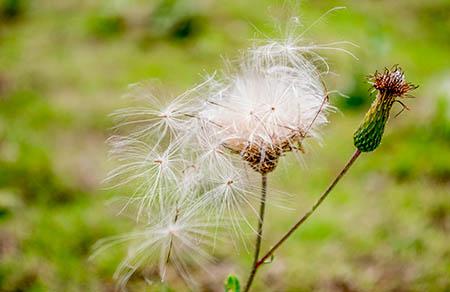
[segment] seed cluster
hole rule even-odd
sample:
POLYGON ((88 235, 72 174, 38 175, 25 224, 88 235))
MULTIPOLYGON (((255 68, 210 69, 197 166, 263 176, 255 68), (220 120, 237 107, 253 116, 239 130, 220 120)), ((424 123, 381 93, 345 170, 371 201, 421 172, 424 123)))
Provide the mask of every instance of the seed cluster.
MULTIPOLYGON (((143 268, 144 264, 153 264, 159 267, 159 274, 163 282, 172 266, 188 283, 193 280, 187 268, 194 264, 199 267, 210 266, 208 252, 213 251, 217 235, 238 241, 245 239, 243 225, 248 225, 253 230, 251 218, 254 214, 255 193, 254 178, 272 172, 285 153, 298 154, 306 138, 318 138, 320 129, 328 123, 328 113, 333 110, 327 99, 328 91, 321 79, 328 71, 323 71, 325 59, 318 55, 316 49, 335 49, 327 45, 303 44, 301 37, 291 35, 287 39, 258 41, 242 53, 240 57, 223 71, 206 77, 203 81, 170 100, 165 96, 157 96, 153 82, 144 82, 133 85, 128 96, 145 104, 118 110, 113 116, 117 122, 117 133, 108 140, 111 145, 111 154, 119 165, 109 173, 107 180, 115 187, 127 186, 126 190, 131 190, 129 199, 121 211, 135 212, 137 221, 144 226, 141 230, 130 232, 125 238, 119 237, 116 242, 129 244, 129 252, 116 273, 124 285, 133 273, 143 268)), ((346 49, 335 47, 339 51, 346 49)), ((198 291, 196 287, 190 290, 198 291)))
POLYGON ((230 141, 224 144, 225 147, 229 149, 234 153, 240 155, 242 159, 248 163, 252 169, 259 173, 264 174, 271 172, 276 168, 279 158, 288 152, 295 151, 303 151, 300 140, 306 136, 298 131, 289 136, 274 142, 269 143, 264 141, 258 142, 230 141))

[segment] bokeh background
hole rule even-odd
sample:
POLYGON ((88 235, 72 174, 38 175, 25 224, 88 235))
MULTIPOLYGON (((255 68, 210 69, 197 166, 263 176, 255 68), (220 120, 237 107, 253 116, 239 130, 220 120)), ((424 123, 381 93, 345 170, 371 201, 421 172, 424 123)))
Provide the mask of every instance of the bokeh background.
MULTIPOLYGON (((299 7, 286 5, 281 1, 257 0, 192 0, 52 1, 0 0, 0 291, 114 291, 113 273, 123 254, 123 250, 108 253, 92 261, 88 260, 93 245, 98 239, 128 231, 134 225, 132 220, 115 216, 116 211, 107 204, 116 192, 101 190, 101 181, 113 164, 107 160, 107 148, 104 142, 113 124, 107 114, 128 104, 122 97, 130 83, 157 78, 168 92, 177 93, 201 80, 201 74, 221 69, 222 57, 233 58, 255 38, 281 35, 274 27, 287 13, 298 14, 306 28, 332 7, 344 6, 348 9, 332 13, 314 26, 305 37, 305 42, 326 43, 343 40, 357 44, 360 48, 348 47, 360 60, 338 52, 324 52, 334 73, 326 81, 329 88, 338 90, 349 97, 334 95, 330 100, 341 110, 330 117, 332 122, 323 132, 323 146, 311 145, 303 166, 285 159, 270 181, 272 187, 292 194, 291 203, 298 211, 288 211, 270 206, 267 217, 265 250, 317 197, 353 152, 352 135, 370 102, 365 75, 398 63, 407 71, 407 79, 421 86, 413 94, 418 98, 405 101, 412 110, 390 120, 382 145, 373 153, 363 155, 319 211, 276 255, 274 262, 262 268, 254 291, 450 291, 450 1, 444 0, 302 1, 299 7)), ((243 276, 250 265, 250 255, 225 246, 219 252, 217 265, 208 268, 215 275, 200 277, 204 291, 221 289, 222 280, 231 271, 243 276)), ((153 271, 146 268, 130 279, 130 291, 184 291, 187 287, 175 279, 170 287, 145 281, 153 271)))

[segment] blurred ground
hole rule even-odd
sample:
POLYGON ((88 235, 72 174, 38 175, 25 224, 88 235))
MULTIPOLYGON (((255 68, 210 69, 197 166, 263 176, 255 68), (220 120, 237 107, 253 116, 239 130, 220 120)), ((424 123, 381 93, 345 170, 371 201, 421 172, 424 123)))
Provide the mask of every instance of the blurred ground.
MULTIPOLYGON (((111 166, 106 159, 105 140, 112 126, 108 113, 127 104, 121 97, 129 83, 158 77, 174 93, 202 79, 198 72, 211 72, 221 67, 221 56, 236 57, 238 49, 246 47, 257 34, 254 28, 274 36, 271 16, 283 15, 283 7, 279 2, 266 0, 137 1, 52 1, 0 0, 0 291, 110 291, 114 289, 112 274, 121 257, 121 252, 108 254, 94 261, 87 261, 92 246, 98 239, 128 230, 132 223, 118 216, 105 203, 114 193, 100 190, 100 181, 111 166)), ((263 268, 257 279, 257 291, 450 291, 450 2, 445 0, 415 1, 333 1, 303 1, 299 13, 305 24, 310 24, 331 7, 346 5, 346 10, 333 13, 311 29, 305 40, 326 43, 341 40, 352 41, 361 47, 350 49, 359 57, 357 61, 343 54, 326 53, 333 71, 339 74, 327 80, 329 88, 336 88, 350 98, 335 96, 331 100, 342 111, 332 116, 332 123, 324 132, 323 147, 312 146, 305 160, 306 168, 285 160, 269 184, 294 195, 292 205, 298 206, 298 212, 287 212, 271 206, 265 232, 272 235, 264 243, 266 249, 321 192, 353 151, 352 135, 369 103, 365 75, 394 64, 402 64, 409 80, 422 86, 413 94, 418 98, 406 101, 412 110, 391 121, 381 147, 374 153, 363 156, 311 221, 280 250, 273 263, 263 268)), ((217 287, 228 272, 233 271, 242 275, 248 268, 251 256, 224 250, 220 252, 218 265, 210 268, 218 275, 215 283, 205 280, 204 287, 217 287)), ((144 291, 144 277, 137 275, 130 282, 130 291, 144 291)), ((173 289, 180 292, 186 288, 180 283, 175 283, 173 289)), ((146 291, 159 291, 158 285, 152 285, 146 291)))

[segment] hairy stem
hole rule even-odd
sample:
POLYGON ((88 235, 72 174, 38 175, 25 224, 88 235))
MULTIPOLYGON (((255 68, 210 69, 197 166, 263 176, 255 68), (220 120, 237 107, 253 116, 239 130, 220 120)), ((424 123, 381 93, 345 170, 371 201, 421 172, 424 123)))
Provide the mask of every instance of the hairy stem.
POLYGON ((291 236, 293 232, 299 228, 314 212, 321 204, 337 184, 340 180, 343 177, 359 156, 361 153, 361 151, 357 149, 352 156, 345 166, 330 185, 314 204, 310 210, 301 217, 277 243, 255 264, 254 269, 255 273, 260 266, 270 257, 271 257, 276 250, 291 236))
POLYGON ((266 200, 267 186, 267 174, 263 173, 262 176, 261 199, 259 215, 259 220, 256 240, 255 245, 255 249, 253 261, 252 265, 252 269, 251 271, 245 287, 243 291, 245 292, 249 291, 255 276, 257 269, 257 264, 259 256, 262 238, 263 227, 265 211, 266 200))

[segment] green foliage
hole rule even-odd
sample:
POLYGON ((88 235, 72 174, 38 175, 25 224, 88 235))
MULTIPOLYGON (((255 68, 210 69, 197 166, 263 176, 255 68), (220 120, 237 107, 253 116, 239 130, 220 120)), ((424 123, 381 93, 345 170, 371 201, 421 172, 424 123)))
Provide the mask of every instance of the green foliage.
POLYGON ((4 187, 11 188, 17 190, 24 199, 31 202, 36 201, 51 203, 66 203, 81 193, 78 190, 65 184, 52 168, 49 157, 35 146, 24 144, 19 146, 17 161, 13 162, 0 160, 0 185, 4 187))
POLYGON ((113 37, 118 35, 124 31, 126 27, 125 19, 121 15, 109 14, 100 14, 96 15, 93 15, 88 18, 87 22, 87 26, 90 33, 94 36, 100 38, 108 38, 113 37))
POLYGON ((224 284, 225 290, 225 292, 240 292, 240 283, 238 278, 234 275, 229 275, 224 284))
MULTIPOLYGON (((249 45, 248 38, 263 37, 252 29, 252 23, 264 33, 272 33, 270 13, 285 10, 270 0, 255 1, 118 1, 125 4, 115 11, 98 9, 92 1, 32 1, 18 0, 0 0, 1 10, 7 4, 20 21, 15 25, 0 25, 0 75, 5 85, 0 90, 0 291, 114 291, 113 272, 125 253, 123 249, 103 254, 92 261, 88 261, 92 245, 101 238, 122 234, 130 230, 127 220, 114 215, 119 211, 108 198, 116 194, 101 189, 100 181, 111 166, 108 162, 104 141, 111 132, 107 113, 129 104, 120 97, 128 84, 151 78, 158 78, 171 85, 164 91, 175 92, 200 80, 198 72, 212 72, 220 68, 220 56, 235 58, 238 50, 249 45), (86 31, 95 38, 115 40, 110 42, 94 42, 86 36, 86 31), (141 46, 146 35, 151 46, 141 46)), ((334 52, 326 56, 339 76, 326 81, 330 90, 337 88, 351 97, 337 102, 346 115, 333 114, 330 125, 323 134, 323 147, 315 148, 304 156, 307 168, 297 167, 293 157, 287 157, 270 182, 275 188, 290 193, 288 207, 297 208, 295 212, 274 206, 285 203, 275 200, 269 211, 267 234, 280 235, 326 186, 352 150, 352 133, 368 105, 368 87, 364 76, 380 66, 399 62, 412 79, 421 85, 407 105, 412 109, 391 121, 379 150, 368 156, 362 156, 319 212, 277 254, 277 260, 270 265, 270 280, 263 283, 255 282, 255 291, 371 291, 446 291, 450 289, 449 274, 450 252, 448 242, 450 215, 448 188, 450 180, 450 133, 448 92, 436 92, 434 80, 447 76, 449 65, 447 4, 442 1, 400 1, 353 1, 348 3, 347 11, 330 14, 310 30, 307 40, 322 42, 348 40, 357 43, 361 48, 352 50, 361 60, 357 62, 334 52), (346 78, 355 79, 352 86, 340 82, 346 78), (432 114, 422 117, 422 109, 432 114)), ((308 1, 303 2, 301 13, 307 26, 329 9, 341 5, 335 1, 308 1)), ((245 252, 233 257, 234 250, 218 243, 217 248, 223 262, 234 262, 239 270, 248 268, 249 257, 245 252)), ((156 280, 151 282, 141 277, 132 277, 129 291, 169 289, 156 280)), ((172 281, 172 291, 187 291, 186 286, 180 281, 172 281)), ((145 275, 151 280, 158 277, 151 269, 145 275)), ((204 267, 214 273, 221 265, 204 267)), ((221 280, 212 289, 224 289, 221 280)))
POLYGON ((0 13, 1 17, 0 18, 3 18, 7 20, 11 20, 15 19, 19 17, 24 13, 25 9, 25 5, 24 0, 0 0, 0 13))
POLYGON ((149 27, 150 33, 152 37, 166 37, 178 40, 188 39, 196 35, 200 32, 203 21, 201 17, 192 10, 185 2, 177 0, 161 0, 151 14, 150 16, 149 27))
POLYGON ((171 36, 176 39, 180 39, 180 40, 189 38, 195 34, 196 34, 199 29, 198 27, 199 23, 199 21, 194 17, 188 17, 184 18, 179 20, 180 21, 175 22, 170 31, 170 36, 171 36))
POLYGON ((66 117, 59 116, 46 101, 43 97, 28 90, 14 92, 2 101, 0 112, 2 114, 0 120, 8 125, 0 133, 0 139, 3 138, 3 144, 4 153, 0 158, 0 186, 16 190, 26 201, 57 202, 66 202, 81 192, 77 188, 66 184, 54 170, 49 152, 41 139, 36 134, 46 130, 51 126, 51 122, 56 122, 63 124, 66 117))

